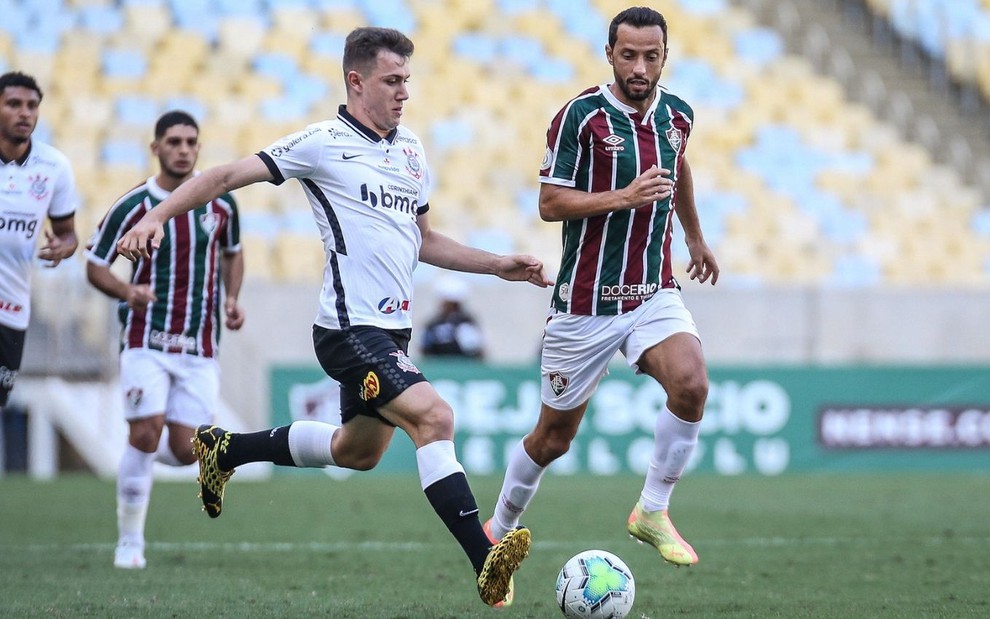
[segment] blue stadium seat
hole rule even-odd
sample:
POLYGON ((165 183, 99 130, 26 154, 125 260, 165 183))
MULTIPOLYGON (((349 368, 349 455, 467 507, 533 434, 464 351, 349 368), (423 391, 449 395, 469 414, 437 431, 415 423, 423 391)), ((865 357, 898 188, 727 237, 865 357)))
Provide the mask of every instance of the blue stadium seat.
POLYGON ((109 140, 103 144, 100 153, 101 160, 105 165, 116 166, 120 165, 144 169, 148 164, 148 156, 147 145, 133 140, 109 140))
POLYGON ((157 119, 160 114, 159 104, 152 98, 140 95, 122 95, 115 101, 115 120, 122 123, 146 127, 150 127, 157 119))
POLYGON ((142 78, 147 72, 147 61, 143 53, 133 50, 116 48, 104 50, 101 61, 101 71, 107 77, 119 78, 136 80, 142 78))
POLYGON ((781 57, 785 50, 782 38, 776 31, 765 28, 752 28, 735 33, 733 40, 734 47, 738 57, 761 67, 781 57))

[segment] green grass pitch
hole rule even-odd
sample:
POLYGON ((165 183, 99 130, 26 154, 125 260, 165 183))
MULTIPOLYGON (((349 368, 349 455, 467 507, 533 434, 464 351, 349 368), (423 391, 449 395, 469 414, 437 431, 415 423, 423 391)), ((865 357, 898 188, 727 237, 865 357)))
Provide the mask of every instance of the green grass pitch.
MULTIPOLYGON (((340 482, 318 475, 229 484, 223 517, 213 521, 200 511, 194 482, 156 483, 148 523, 147 570, 131 572, 111 567, 116 530, 113 482, 78 474, 43 483, 16 477, 0 478, 0 617, 290 617, 456 619, 477 617, 552 618, 561 616, 554 603, 554 580, 568 557, 587 548, 603 548, 623 557, 635 575, 638 590, 631 618, 692 617, 990 617, 990 475, 872 475, 753 477, 686 476, 674 494, 672 518, 702 558, 696 567, 679 569, 663 563, 651 548, 634 543, 624 532, 625 519, 642 486, 639 477, 547 477, 525 520, 534 532, 534 548, 516 576, 516 605, 505 611, 490 610, 478 600, 468 562, 430 508, 414 476, 357 475, 340 482)), ((484 516, 489 515, 501 478, 476 477, 471 480, 484 516)))

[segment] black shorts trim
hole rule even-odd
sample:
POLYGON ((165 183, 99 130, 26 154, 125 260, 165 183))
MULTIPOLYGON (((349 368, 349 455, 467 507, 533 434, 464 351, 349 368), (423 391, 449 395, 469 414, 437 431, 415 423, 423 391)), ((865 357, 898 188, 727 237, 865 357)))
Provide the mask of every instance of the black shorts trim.
POLYGON ((326 373, 340 384, 340 402, 342 423, 346 422, 358 415, 370 416, 389 423, 378 413, 378 408, 388 403, 414 384, 427 380, 407 355, 412 329, 388 330, 377 327, 361 325, 339 330, 332 330, 313 325, 314 346, 317 358, 326 373))

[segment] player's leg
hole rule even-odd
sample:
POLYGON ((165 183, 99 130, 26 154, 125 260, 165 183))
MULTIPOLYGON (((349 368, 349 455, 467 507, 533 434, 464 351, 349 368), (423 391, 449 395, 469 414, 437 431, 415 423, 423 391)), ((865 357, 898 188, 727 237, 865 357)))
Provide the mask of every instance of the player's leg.
POLYGON ((144 532, 153 479, 153 464, 164 424, 169 378, 161 353, 142 349, 125 349, 120 356, 120 382, 124 403, 124 412, 128 425, 128 441, 118 467, 117 492, 117 510, 118 540, 115 552, 114 566, 127 569, 145 567, 144 548, 145 543, 144 532))
POLYGON ((453 413, 450 407, 439 395, 430 383, 422 381, 411 385, 394 398, 382 405, 379 410, 384 418, 401 428, 409 435, 416 447, 417 464, 422 488, 432 507, 467 555, 476 573, 479 593, 485 603, 493 606, 504 605, 513 574, 527 555, 530 544, 530 534, 527 529, 519 528, 509 532, 493 545, 481 525, 477 503, 466 477, 463 467, 457 459, 453 439, 453 413))
POLYGON ((658 414, 655 425, 654 447, 641 496, 629 517, 628 528, 633 536, 656 547, 665 560, 678 565, 690 565, 697 562, 697 555, 691 546, 680 537, 670 520, 668 511, 671 493, 679 480, 697 444, 701 420, 708 391, 708 378, 701 344, 692 319, 680 300, 680 295, 673 293, 654 300, 647 309, 649 316, 645 317, 630 340, 626 355, 638 361, 633 365, 659 382, 667 394, 666 408, 658 414))
POLYGON ((625 336, 621 317, 568 315, 552 312, 545 329, 541 361, 541 410, 536 426, 513 450, 509 457, 501 491, 491 519, 485 526, 495 539, 517 526, 522 514, 536 493, 543 474, 549 465, 567 452, 577 432, 591 396, 607 372, 607 365, 618 349, 625 336))
MULTIPOLYGON (((13 329, 0 324, 0 415, 8 401, 9 395, 13 388, 20 366, 23 355, 26 331, 13 329)), ((2 458, 4 457, 2 427, 0 427, 0 469, 2 469, 2 458)))

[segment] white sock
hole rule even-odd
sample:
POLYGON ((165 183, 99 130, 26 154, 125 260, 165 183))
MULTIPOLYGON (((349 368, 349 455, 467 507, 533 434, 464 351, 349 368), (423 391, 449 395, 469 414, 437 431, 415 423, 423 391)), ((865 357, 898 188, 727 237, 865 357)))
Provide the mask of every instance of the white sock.
POLYGON ((169 434, 167 426, 162 431, 157 449, 155 453, 154 461, 162 463, 168 466, 178 467, 185 466, 177 457, 172 450, 169 443, 169 434))
POLYGON ((309 420, 295 421, 290 425, 287 438, 290 453, 294 462, 297 467, 305 467, 320 468, 336 464, 332 456, 331 447, 332 437, 340 427, 330 424, 309 420))
POLYGON ((457 461, 454 444, 452 440, 440 440, 425 445, 416 450, 417 463, 423 491, 434 483, 451 475, 464 472, 462 465, 457 461))
POLYGON ((697 443, 701 422, 687 422, 677 417, 666 407, 658 415, 655 426, 654 451, 651 458, 643 490, 639 499, 645 511, 668 510, 670 496, 686 465, 697 443))
POLYGON ((143 452, 128 444, 119 465, 117 487, 117 501, 118 543, 128 543, 144 546, 144 530, 153 479, 152 470, 155 454, 143 452))
POLYGON ((518 526, 520 518, 538 489, 541 478, 546 469, 536 464, 525 450, 521 440, 510 453, 502 488, 492 517, 491 532, 496 539, 500 539, 509 531, 518 526))

